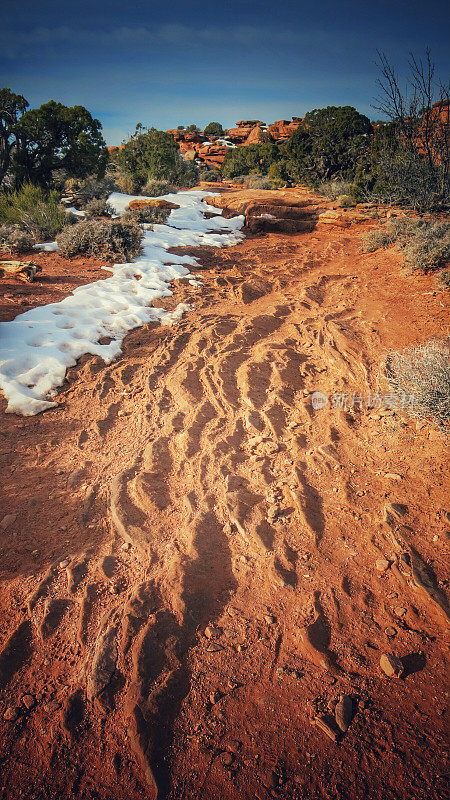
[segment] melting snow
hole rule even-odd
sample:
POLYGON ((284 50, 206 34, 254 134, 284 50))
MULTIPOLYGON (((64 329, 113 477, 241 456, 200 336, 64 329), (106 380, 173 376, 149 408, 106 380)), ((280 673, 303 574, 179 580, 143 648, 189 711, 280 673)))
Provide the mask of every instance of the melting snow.
MULTIPOLYGON (((67 370, 84 354, 100 355, 107 364, 120 354, 122 340, 129 331, 154 320, 173 325, 190 306, 180 303, 172 313, 152 307, 153 299, 171 295, 170 282, 187 275, 192 283, 195 279, 188 269, 198 263, 193 257, 168 254, 168 248, 192 245, 224 246, 236 244, 244 238, 240 230, 244 222, 243 216, 226 219, 220 216, 221 212, 202 199, 213 194, 199 190, 165 195, 165 199, 177 203, 181 208, 172 210, 165 225, 156 224, 151 231, 145 225, 141 254, 134 262, 107 267, 112 273, 112 277, 76 288, 72 294, 59 302, 35 308, 17 316, 14 320, 0 323, 0 387, 8 401, 7 411, 33 415, 56 405, 51 399, 62 384, 67 370), (112 340, 107 344, 99 344, 103 336, 112 340), (214 218, 205 219, 204 212, 214 213, 214 218)), ((118 215, 124 212, 135 196, 113 193, 107 200, 118 215)), ((56 243, 44 243, 37 247, 44 250, 57 250, 56 243)))

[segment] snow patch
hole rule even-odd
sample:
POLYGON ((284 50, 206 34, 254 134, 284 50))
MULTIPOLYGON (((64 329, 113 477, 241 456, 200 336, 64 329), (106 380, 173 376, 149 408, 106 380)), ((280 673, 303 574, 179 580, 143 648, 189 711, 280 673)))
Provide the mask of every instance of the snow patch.
MULTIPOLYGON (((155 225, 152 231, 144 226, 141 255, 133 262, 106 267, 113 274, 109 278, 75 288, 73 293, 59 302, 35 308, 17 316, 14 320, 0 323, 0 387, 8 401, 7 411, 31 416, 58 404, 51 399, 62 384, 67 370, 84 354, 100 355, 107 364, 120 354, 122 340, 130 330, 153 321, 169 324, 175 324, 190 307, 182 302, 171 312, 151 307, 154 299, 171 295, 170 282, 180 278, 195 280, 189 269, 198 263, 194 257, 175 255, 167 251, 173 247, 206 245, 219 247, 236 244, 244 238, 240 230, 244 223, 244 216, 225 219, 219 215, 209 220, 204 218, 204 213, 218 211, 204 200, 214 193, 195 190, 164 195, 164 199, 177 203, 181 207, 172 210, 165 224, 155 225), (99 344, 103 337, 110 339, 109 344, 99 344)), ((117 215, 123 214, 131 200, 143 197, 114 193, 107 199, 117 215)), ((57 249, 56 242, 39 244, 36 248, 52 252, 57 249)))

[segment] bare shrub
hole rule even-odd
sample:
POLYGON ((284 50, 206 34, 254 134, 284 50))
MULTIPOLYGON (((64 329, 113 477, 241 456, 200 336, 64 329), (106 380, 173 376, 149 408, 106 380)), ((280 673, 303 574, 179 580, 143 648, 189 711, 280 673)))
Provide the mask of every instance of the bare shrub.
POLYGON ((450 224, 446 222, 413 218, 404 215, 390 220, 384 226, 365 233, 362 237, 363 252, 372 252, 382 247, 385 248, 396 242, 399 248, 403 249, 405 265, 414 270, 420 269, 426 272, 435 270, 447 262, 450 257, 450 224))
POLYGON ((170 209, 147 206, 137 208, 129 209, 122 215, 121 219, 124 221, 130 221, 140 225, 146 224, 165 223, 171 211, 170 209))
POLYGON ((156 197, 176 192, 178 187, 166 180, 160 179, 149 179, 141 189, 141 194, 150 197, 156 197))
POLYGON ((18 225, 2 225, 0 228, 0 248, 6 250, 11 254, 16 253, 18 254, 32 250, 35 241, 33 236, 18 225))
POLYGON ((86 215, 90 217, 111 216, 114 212, 113 208, 107 203, 106 198, 95 198, 88 202, 85 206, 86 215))
POLYGON ((332 180, 334 181, 323 182, 318 188, 319 192, 327 197, 332 200, 337 200, 342 195, 351 195, 352 184, 349 182, 341 180, 332 180))
POLYGON ((395 238, 385 225, 366 232, 362 235, 362 246, 363 252, 370 253, 382 248, 388 248, 395 240, 395 238))
POLYGON ((393 390, 399 395, 413 395, 414 400, 408 407, 412 415, 419 418, 430 420, 442 430, 447 431, 450 420, 450 339, 444 340, 431 340, 421 345, 409 348, 402 352, 393 352, 386 358, 386 375, 393 390))
POLYGON ((110 261, 131 261, 139 252, 142 233, 138 225, 132 221, 112 220, 88 220, 66 228, 57 236, 57 242, 62 254, 68 257, 79 255, 84 255, 100 257, 110 261))
POLYGON ((414 270, 419 268, 425 272, 434 271, 449 260, 450 256, 450 224, 445 222, 436 222, 432 223, 427 223, 417 228, 410 240, 405 243, 404 248, 404 258, 405 264, 414 270))
POLYGON ((255 174, 250 174, 248 175, 243 175, 233 178, 233 182, 243 184, 245 188, 252 189, 272 189, 272 180, 266 176, 255 174))
POLYGON ((111 177, 105 177, 100 179, 90 176, 83 181, 79 186, 77 190, 77 195, 84 205, 94 200, 105 199, 113 192, 117 190, 118 186, 115 180, 111 177))
POLYGON ((437 277, 440 288, 446 290, 450 290, 450 269, 444 269, 439 272, 437 277))

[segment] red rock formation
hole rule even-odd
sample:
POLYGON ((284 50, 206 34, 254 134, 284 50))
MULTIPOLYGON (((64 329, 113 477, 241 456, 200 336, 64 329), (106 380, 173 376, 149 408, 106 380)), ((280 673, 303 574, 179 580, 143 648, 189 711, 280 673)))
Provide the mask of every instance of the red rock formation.
POLYGON ((275 141, 288 139, 291 133, 301 125, 302 118, 298 117, 293 117, 291 121, 287 120, 282 120, 276 121, 267 128, 271 136, 275 141))

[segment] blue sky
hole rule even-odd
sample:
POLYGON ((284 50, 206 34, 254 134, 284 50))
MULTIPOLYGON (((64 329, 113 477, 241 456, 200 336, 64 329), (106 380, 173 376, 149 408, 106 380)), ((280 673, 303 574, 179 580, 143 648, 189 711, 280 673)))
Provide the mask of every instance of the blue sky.
POLYGON ((241 118, 257 118, 267 122, 302 114, 315 107, 350 104, 374 119, 378 114, 370 107, 376 93, 376 49, 384 50, 403 76, 410 50, 420 55, 429 45, 440 76, 445 80, 449 75, 448 13, 445 2, 406 0, 293 1, 202 0, 129 2, 119 0, 38 0, 4 0, 0 30, 0 84, 24 94, 33 108, 52 98, 68 105, 83 104, 102 122, 107 144, 117 144, 133 130, 137 121, 164 129, 194 122, 202 126, 214 119, 229 127, 241 118))

